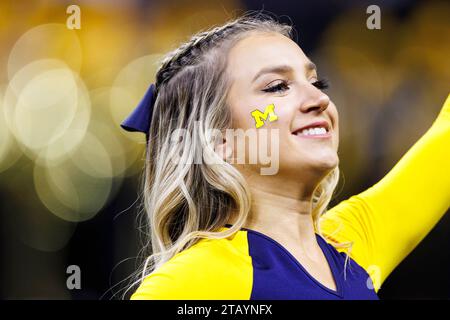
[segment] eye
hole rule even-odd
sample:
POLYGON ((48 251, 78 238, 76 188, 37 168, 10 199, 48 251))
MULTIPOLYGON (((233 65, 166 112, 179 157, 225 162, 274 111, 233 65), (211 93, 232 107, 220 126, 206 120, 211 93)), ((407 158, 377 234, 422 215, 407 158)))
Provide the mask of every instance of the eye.
POLYGON ((274 92, 285 91, 289 89, 289 87, 286 81, 283 81, 276 85, 270 87, 266 89, 264 89, 261 91, 268 92, 274 92))
POLYGON ((329 86, 329 81, 327 79, 323 78, 324 79, 320 79, 313 82, 312 84, 319 89, 324 90, 322 89, 327 89, 329 86))

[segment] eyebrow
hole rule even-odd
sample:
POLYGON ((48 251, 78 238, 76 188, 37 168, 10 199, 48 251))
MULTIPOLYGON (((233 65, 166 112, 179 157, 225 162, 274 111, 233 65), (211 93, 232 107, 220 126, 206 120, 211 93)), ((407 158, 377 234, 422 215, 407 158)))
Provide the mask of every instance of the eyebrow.
MULTIPOLYGON (((274 66, 266 67, 260 70, 254 77, 252 81, 253 82, 262 75, 268 73, 280 73, 280 74, 284 73, 288 73, 293 71, 292 67, 288 65, 277 65, 279 66, 274 66)), ((317 69, 316 65, 312 62, 308 62, 305 67, 307 71, 317 71, 317 69)))

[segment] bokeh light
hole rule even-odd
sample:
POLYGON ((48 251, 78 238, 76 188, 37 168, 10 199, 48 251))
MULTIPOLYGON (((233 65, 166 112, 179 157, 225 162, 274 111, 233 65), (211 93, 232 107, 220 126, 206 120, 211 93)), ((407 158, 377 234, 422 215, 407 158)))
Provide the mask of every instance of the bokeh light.
POLYGON ((20 37, 16 42, 10 52, 7 70, 10 80, 16 72, 24 66, 34 61, 44 59, 58 59, 64 61, 72 70, 79 71, 82 63, 82 52, 79 39, 75 32, 69 32, 65 24, 50 23, 37 26, 29 30, 20 37))
POLYGON ((4 108, 4 104, 3 99, 5 88, 0 86, 0 173, 5 170, 14 165, 15 162, 19 159, 22 154, 21 150, 18 148, 13 136, 10 131, 5 118, 4 108))
POLYGON ((25 153, 32 159, 42 164, 42 161, 56 161, 68 155, 71 150, 78 145, 86 132, 90 117, 90 101, 88 93, 81 79, 77 74, 67 67, 62 61, 54 59, 43 59, 31 63, 19 70, 11 80, 7 88, 3 102, 6 123, 25 153))
MULTIPOLYGON (((104 174, 108 169, 100 169, 98 165, 103 165, 110 166, 109 159, 104 155, 103 162, 99 161, 92 165, 89 161, 76 163, 70 159, 53 167, 42 167, 38 165, 35 166, 33 175, 35 188, 39 198, 50 211, 57 216, 65 220, 77 222, 89 220, 96 215, 107 202, 112 186, 112 179, 110 176, 106 177, 99 177, 93 176, 87 173, 104 174)), ((87 150, 78 150, 81 154, 79 159, 86 155, 87 150)), ((88 134, 90 141, 95 141, 94 137, 88 134)), ((102 152, 101 148, 97 155, 102 152)))

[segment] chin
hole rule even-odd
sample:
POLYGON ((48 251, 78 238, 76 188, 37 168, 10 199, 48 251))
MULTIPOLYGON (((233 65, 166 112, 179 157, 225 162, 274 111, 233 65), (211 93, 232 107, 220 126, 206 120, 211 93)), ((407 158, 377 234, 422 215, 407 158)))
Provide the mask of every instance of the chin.
POLYGON ((297 175, 308 176, 312 179, 321 179, 328 174, 339 165, 339 159, 336 153, 331 152, 327 153, 323 153, 319 155, 305 154, 299 155, 295 157, 290 157, 286 159, 282 159, 280 162, 280 172, 290 177, 297 175))
POLYGON ((316 171, 316 173, 320 178, 324 178, 326 176, 335 169, 338 165, 336 162, 332 164, 330 163, 324 164, 321 166, 317 166, 315 167, 316 171))
POLYGON ((314 162, 314 157, 311 159, 314 163, 313 166, 316 166, 325 170, 331 170, 335 168, 335 167, 339 165, 339 160, 338 156, 336 152, 329 152, 329 154, 321 155, 319 158, 318 156, 314 162))
POLYGON ((306 170, 313 173, 318 176, 323 176, 327 174, 339 165, 339 159, 337 153, 331 150, 318 154, 305 154, 298 158, 298 162, 296 167, 302 170, 306 170))

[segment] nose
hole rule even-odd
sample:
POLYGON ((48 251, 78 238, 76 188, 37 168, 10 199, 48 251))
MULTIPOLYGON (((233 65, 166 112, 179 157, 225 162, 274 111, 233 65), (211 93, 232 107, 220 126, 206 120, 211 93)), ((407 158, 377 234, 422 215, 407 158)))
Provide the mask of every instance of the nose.
POLYGON ((302 112, 306 113, 310 112, 314 110, 320 113, 326 110, 328 107, 330 103, 330 98, 324 93, 319 89, 311 85, 314 88, 310 88, 307 92, 308 96, 307 97, 303 102, 300 108, 302 112))

